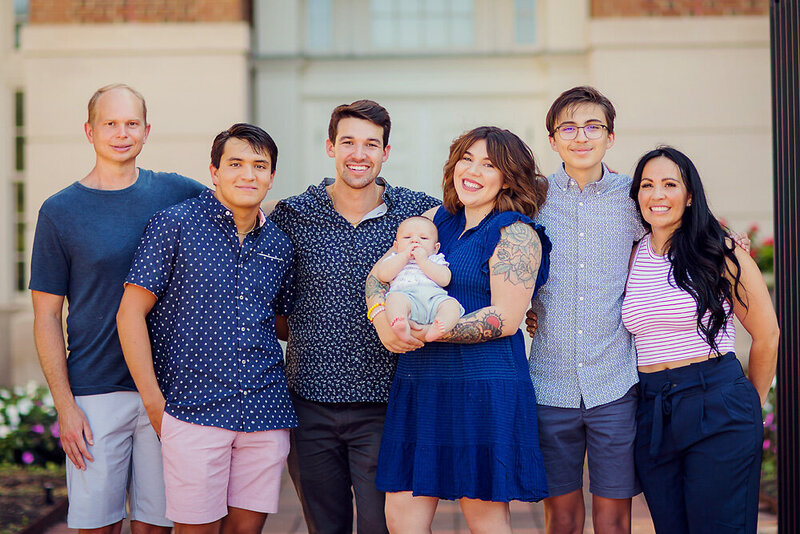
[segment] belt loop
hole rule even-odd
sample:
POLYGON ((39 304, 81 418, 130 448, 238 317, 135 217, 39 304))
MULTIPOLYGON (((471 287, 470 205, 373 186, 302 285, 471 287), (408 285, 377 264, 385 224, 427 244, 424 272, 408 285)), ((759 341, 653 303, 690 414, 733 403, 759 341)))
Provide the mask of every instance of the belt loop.
POLYGON ((698 378, 702 387, 704 391, 707 390, 707 386, 703 371, 702 369, 698 369, 698 378))

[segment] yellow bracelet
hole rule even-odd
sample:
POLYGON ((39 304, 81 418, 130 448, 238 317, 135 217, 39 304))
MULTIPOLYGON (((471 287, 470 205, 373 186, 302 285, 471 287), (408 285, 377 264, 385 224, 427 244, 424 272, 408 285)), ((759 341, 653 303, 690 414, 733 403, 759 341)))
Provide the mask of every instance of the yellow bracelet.
POLYGON ((370 307, 367 313, 367 315, 368 321, 372 323, 374 319, 375 318, 371 315, 374 310, 379 307, 383 307, 385 306, 385 302, 379 302, 370 307))
POLYGON ((385 306, 380 306, 382 307, 377 308, 372 315, 372 317, 370 320, 371 323, 374 322, 376 316, 385 311, 385 306))

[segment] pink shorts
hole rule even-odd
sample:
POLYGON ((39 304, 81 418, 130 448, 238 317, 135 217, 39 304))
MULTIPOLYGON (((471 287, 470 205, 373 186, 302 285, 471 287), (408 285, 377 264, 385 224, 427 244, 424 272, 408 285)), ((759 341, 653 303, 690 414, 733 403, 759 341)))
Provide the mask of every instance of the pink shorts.
POLYGON ((289 431, 285 429, 245 433, 183 422, 165 413, 161 425, 162 452, 166 490, 166 516, 176 523, 191 524, 211 523, 227 515, 229 506, 264 513, 277 513, 282 471, 289 451, 289 431))

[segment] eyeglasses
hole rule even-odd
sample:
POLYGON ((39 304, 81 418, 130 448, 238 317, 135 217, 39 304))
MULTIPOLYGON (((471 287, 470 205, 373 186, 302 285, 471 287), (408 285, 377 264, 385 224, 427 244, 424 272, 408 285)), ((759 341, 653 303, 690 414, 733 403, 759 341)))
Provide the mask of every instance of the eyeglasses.
POLYGON ((556 131, 562 140, 573 140, 577 137, 579 129, 583 129, 586 138, 591 139, 599 139, 602 135, 604 129, 608 129, 607 125, 597 124, 590 124, 582 126, 570 125, 563 125, 556 128, 556 131))

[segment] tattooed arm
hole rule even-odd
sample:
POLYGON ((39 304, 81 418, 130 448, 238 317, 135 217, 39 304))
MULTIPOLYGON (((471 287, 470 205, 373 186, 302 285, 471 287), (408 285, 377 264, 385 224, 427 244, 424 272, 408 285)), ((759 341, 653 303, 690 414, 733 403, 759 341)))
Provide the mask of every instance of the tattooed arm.
POLYGON ((516 333, 530 304, 541 259, 541 244, 537 233, 528 224, 517 222, 501 230, 501 237, 489 262, 490 275, 491 305, 475 311, 462 317, 451 331, 438 340, 454 343, 478 343, 516 333))
MULTIPOLYGON (((376 308, 372 314, 374 318, 373 324, 380 339, 385 348, 391 352, 396 353, 403 353, 418 349, 423 345, 423 342, 412 337, 405 339, 401 338, 391 328, 386 318, 386 314, 382 312, 375 315, 376 308)), ((379 260, 368 275, 365 285, 365 293, 367 310, 371 309, 374 305, 384 303, 386 294, 389 288, 389 284, 381 281, 376 275, 376 268, 391 251, 390 251, 379 260)))

